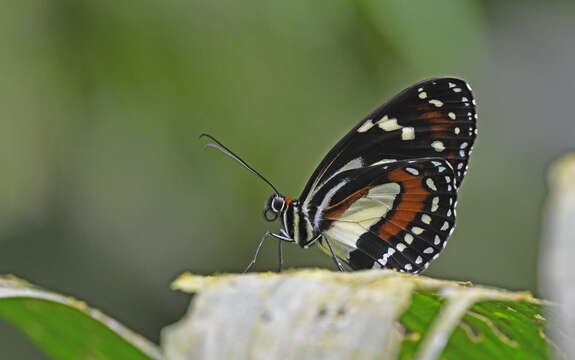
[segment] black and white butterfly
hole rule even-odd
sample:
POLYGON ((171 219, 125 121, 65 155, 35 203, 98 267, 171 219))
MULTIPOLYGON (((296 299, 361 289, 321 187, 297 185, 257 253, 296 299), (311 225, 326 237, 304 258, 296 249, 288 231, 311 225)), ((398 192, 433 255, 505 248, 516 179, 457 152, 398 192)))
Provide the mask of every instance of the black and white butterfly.
POLYGON ((272 236, 279 239, 280 269, 282 261, 282 242, 296 243, 304 248, 316 245, 333 258, 340 270, 344 270, 341 261, 352 269, 387 268, 416 273, 426 269, 432 260, 438 257, 454 229, 456 216, 457 192, 467 171, 469 157, 477 134, 475 101, 469 85, 459 78, 445 77, 426 80, 409 87, 378 108, 360 122, 332 148, 313 173, 299 198, 284 197, 271 183, 210 135, 202 134, 215 142, 205 145, 222 151, 236 160, 270 185, 276 191, 267 201, 263 217, 269 221, 281 220, 283 226, 279 234, 267 232, 259 244, 254 257, 246 271, 254 264, 260 248, 266 238, 272 236))

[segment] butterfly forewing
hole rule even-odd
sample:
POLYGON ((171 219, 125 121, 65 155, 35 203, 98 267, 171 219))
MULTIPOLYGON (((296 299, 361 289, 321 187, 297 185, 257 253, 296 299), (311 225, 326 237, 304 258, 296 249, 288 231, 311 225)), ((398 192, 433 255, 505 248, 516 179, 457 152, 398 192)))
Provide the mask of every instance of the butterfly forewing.
MULTIPOLYGON (((344 171, 330 179, 312 201, 314 218, 319 221, 318 227, 333 245, 336 255, 353 269, 392 268, 402 271, 418 272, 426 268, 431 260, 439 255, 455 225, 455 211, 457 191, 455 184, 455 175, 449 162, 440 158, 427 158, 373 166, 344 171)), ((320 239, 319 247, 328 252, 326 245, 320 239)))
POLYGON ((319 189, 333 176, 343 171, 399 160, 438 157, 448 160, 453 169, 455 178, 455 187, 460 185, 466 173, 468 161, 476 135, 476 118, 475 103, 469 86, 465 81, 455 78, 435 78, 418 83, 405 90, 377 109, 358 124, 326 155, 308 182, 300 198, 308 202, 319 189))

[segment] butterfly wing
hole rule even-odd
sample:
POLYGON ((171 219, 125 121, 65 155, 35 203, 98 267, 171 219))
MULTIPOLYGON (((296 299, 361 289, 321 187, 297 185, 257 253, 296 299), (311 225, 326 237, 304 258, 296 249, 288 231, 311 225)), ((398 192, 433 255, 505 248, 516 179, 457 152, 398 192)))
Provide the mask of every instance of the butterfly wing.
MULTIPOLYGON (((316 195, 313 201, 314 207, 314 223, 332 244, 337 257, 354 269, 389 268, 416 273, 426 268, 431 260, 435 259, 444 247, 448 238, 455 226, 455 211, 457 191, 455 184, 456 177, 449 161, 441 158, 425 158, 347 170, 340 173, 329 180, 316 195)), ((330 255, 329 249, 324 240, 320 238, 319 247, 330 255)))
POLYGON ((465 175, 469 158, 476 135, 476 117, 475 102, 469 86, 464 80, 450 77, 425 80, 406 89, 366 117, 335 145, 322 161, 308 182, 300 198, 307 204, 316 192, 332 177, 344 171, 397 160, 436 157, 448 160, 454 170, 455 184, 458 188, 465 175))

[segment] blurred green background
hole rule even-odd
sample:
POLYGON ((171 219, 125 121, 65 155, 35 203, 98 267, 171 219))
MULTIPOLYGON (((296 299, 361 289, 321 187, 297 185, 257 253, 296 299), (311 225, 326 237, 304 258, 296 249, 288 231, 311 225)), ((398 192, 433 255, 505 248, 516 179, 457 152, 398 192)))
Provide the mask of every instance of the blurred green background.
MULTIPOLYGON (((575 7, 572 2, 420 1, 251 1, 143 0, 135 2, 69 0, 6 2, 0 14, 0 273, 12 273, 49 288, 81 298, 156 342, 162 327, 178 319, 186 309, 188 297, 168 291, 170 280, 185 270, 202 273, 241 271, 248 263, 263 232, 279 228, 263 221, 260 213, 271 190, 221 153, 201 151, 200 132, 211 132, 268 177, 288 196, 298 196, 312 171, 330 147, 357 122, 392 95, 415 82, 432 76, 453 75, 465 78, 473 87, 478 103, 480 134, 460 197, 457 228, 447 248, 425 275, 537 291, 537 263, 547 162, 574 144, 575 128, 572 107, 575 94, 575 7)), ((45 357, 5 323, 0 323, 2 358, 33 359, 45 357)), ((290 267, 318 266, 335 268, 318 249, 286 248, 286 263, 290 267)), ((276 244, 268 243, 258 260, 256 270, 276 270, 276 244)))

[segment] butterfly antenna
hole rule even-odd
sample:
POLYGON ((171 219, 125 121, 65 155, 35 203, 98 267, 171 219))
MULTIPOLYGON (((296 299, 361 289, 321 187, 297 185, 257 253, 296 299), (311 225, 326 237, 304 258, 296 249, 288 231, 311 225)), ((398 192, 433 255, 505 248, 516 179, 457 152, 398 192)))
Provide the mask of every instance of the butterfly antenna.
POLYGON ((224 145, 212 136, 203 132, 198 138, 207 137, 215 143, 208 143, 204 146, 204 150, 208 148, 213 148, 218 150, 235 160, 243 166, 261 179, 265 182, 274 190, 276 194, 280 195, 280 193, 273 184, 269 181, 263 176, 249 165, 243 160, 224 145))

